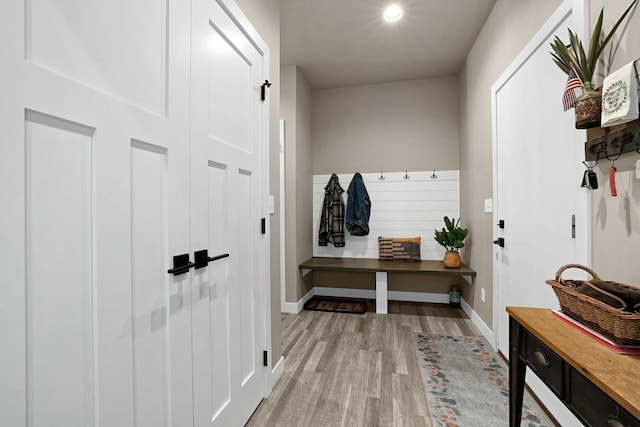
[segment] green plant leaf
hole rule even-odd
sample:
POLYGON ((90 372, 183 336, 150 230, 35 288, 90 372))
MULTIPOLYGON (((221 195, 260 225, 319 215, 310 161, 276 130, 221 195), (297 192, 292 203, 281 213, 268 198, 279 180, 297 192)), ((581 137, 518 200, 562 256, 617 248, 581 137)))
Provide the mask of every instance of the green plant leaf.
POLYGON ((576 34, 569 30, 569 34, 571 46, 571 50, 569 52, 569 56, 570 62, 576 74, 583 84, 590 79, 589 70, 585 67, 586 59, 583 47, 581 43, 576 34))
MULTIPOLYGON (((604 49, 611 39, 624 19, 638 1, 639 0, 633 0, 629 7, 626 10, 613 27, 605 39, 604 39, 596 52, 595 61, 601 55, 604 49)), ((595 65, 594 68, 595 70, 595 65)))
POLYGON ((593 77, 597 64, 599 58, 621 24, 632 9, 640 0, 633 0, 625 11, 616 22, 607 36, 602 39, 603 33, 604 8, 601 9, 598 19, 591 34, 589 46, 586 52, 584 47, 577 34, 569 29, 569 46, 567 47, 557 35, 551 44, 553 52, 552 57, 554 62, 561 70, 567 74, 573 69, 584 88, 591 87, 593 77))
POLYGON ((596 63, 599 56, 599 53, 598 53, 602 27, 604 11, 604 6, 600 12, 597 22, 592 34, 589 47, 589 65, 592 70, 595 70, 596 63))
POLYGON ((569 29, 569 36, 572 41, 568 48, 556 35, 556 37, 552 46, 559 59, 564 63, 567 70, 573 69, 582 83, 583 81, 584 73, 579 64, 579 62, 576 56, 579 48, 579 44, 575 42, 572 32, 569 29))
POLYGON ((553 59, 556 64, 564 73, 568 75, 570 72, 570 67, 565 64, 555 53, 551 53, 553 59))
MULTIPOLYGON (((446 216, 444 218, 445 224, 447 228, 447 230, 451 230, 450 231, 454 229, 454 226, 452 222, 449 218, 450 217, 446 216)), ((454 219, 455 221, 455 218, 454 219)))
POLYGON ((575 39, 578 45, 579 61, 582 66, 585 80, 582 80, 584 84, 586 79, 591 80, 592 75, 594 70, 589 67, 589 63, 586 56, 582 43, 577 37, 575 39))
POLYGON ((465 239, 468 234, 468 229, 459 228, 460 218, 457 219, 446 216, 444 218, 445 226, 440 230, 434 230, 434 239, 448 251, 456 251, 464 246, 463 240, 465 239))

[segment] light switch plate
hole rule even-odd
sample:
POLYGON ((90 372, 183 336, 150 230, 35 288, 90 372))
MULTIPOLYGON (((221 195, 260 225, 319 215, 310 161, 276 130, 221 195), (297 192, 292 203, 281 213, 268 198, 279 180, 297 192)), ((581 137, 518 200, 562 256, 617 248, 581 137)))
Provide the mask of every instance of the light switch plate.
POLYGON ((269 195, 267 199, 267 201, 268 213, 272 215, 275 213, 275 200, 274 195, 269 195))
POLYGON ((492 213, 493 211, 493 206, 492 199, 485 199, 484 202, 484 212, 487 213, 492 213))

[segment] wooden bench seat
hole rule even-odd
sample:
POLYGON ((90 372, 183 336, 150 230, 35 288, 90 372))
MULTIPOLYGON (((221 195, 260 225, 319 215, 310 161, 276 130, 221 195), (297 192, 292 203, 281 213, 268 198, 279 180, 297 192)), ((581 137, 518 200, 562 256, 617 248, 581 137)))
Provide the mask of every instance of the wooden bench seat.
POLYGON ((364 272, 371 272, 376 274, 376 312, 386 314, 387 310, 387 273, 416 273, 461 276, 472 285, 476 275, 475 271, 463 263, 460 268, 454 269, 444 267, 441 261, 428 260, 416 261, 393 261, 365 258, 339 258, 313 257, 298 265, 304 276, 313 270, 364 272))

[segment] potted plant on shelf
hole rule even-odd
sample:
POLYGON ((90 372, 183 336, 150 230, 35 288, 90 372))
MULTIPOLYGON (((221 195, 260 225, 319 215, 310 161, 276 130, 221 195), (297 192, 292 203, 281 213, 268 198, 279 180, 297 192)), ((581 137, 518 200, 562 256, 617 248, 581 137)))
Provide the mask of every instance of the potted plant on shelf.
POLYGON ((468 234, 468 229, 461 228, 459 225, 460 219, 450 218, 445 215, 444 220, 446 228, 444 227, 440 230, 435 230, 435 240, 446 249, 443 261, 444 266, 450 268, 459 268, 461 264, 459 252, 460 249, 466 245, 462 242, 468 234))
POLYGON ((569 76, 573 78, 572 71, 581 83, 583 94, 576 99, 575 105, 575 126, 579 129, 584 129, 599 126, 601 115, 601 93, 595 90, 593 83, 593 77, 597 65, 598 59, 622 22, 638 0, 634 0, 618 20, 607 36, 603 37, 602 27, 604 8, 601 9, 598 20, 592 34, 588 50, 585 52, 582 42, 573 31, 569 28, 569 44, 565 44, 557 35, 551 45, 554 52, 550 52, 556 65, 569 76))

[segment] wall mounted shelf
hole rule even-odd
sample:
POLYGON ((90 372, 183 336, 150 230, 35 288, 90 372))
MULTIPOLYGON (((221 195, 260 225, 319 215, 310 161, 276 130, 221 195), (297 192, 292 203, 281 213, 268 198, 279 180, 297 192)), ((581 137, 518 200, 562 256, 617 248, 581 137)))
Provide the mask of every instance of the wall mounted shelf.
MULTIPOLYGON (((640 152, 640 118, 636 120, 619 125, 608 127, 599 127, 587 129, 587 140, 585 143, 585 166, 590 167, 586 162, 595 161, 596 163, 600 160, 616 160, 626 153, 631 152, 640 152)), ((640 94, 640 74, 638 64, 638 60, 634 60, 634 67, 638 93, 640 94)))
POLYGON ((640 119, 610 128, 593 128, 587 130, 587 140, 585 143, 585 160, 586 162, 610 159, 608 160, 614 160, 624 153, 633 152, 637 152, 638 147, 640 147, 640 119))

